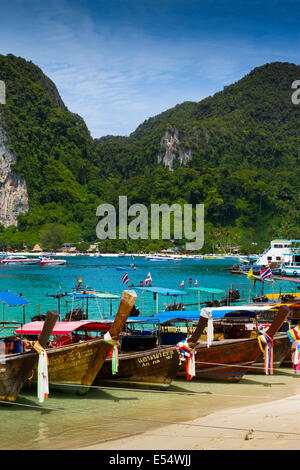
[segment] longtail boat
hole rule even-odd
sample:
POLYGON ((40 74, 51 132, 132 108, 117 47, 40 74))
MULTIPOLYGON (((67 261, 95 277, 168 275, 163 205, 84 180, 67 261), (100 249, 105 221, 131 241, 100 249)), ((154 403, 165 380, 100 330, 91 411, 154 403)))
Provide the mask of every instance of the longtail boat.
MULTIPOLYGON (((26 381, 32 374, 33 370, 37 367, 39 354, 35 350, 31 351, 22 351, 15 353, 16 348, 15 347, 22 344, 22 340, 19 338, 8 338, 5 343, 3 339, 3 344, 5 344, 7 354, 0 355, 0 400, 11 402, 14 402, 22 389, 26 381)), ((57 311, 48 311, 43 326, 37 339, 42 348, 45 348, 51 335, 58 316, 57 311)), ((21 325, 20 330, 21 336, 23 327, 21 325)))
MULTIPOLYGON (((199 341, 195 349, 196 353, 196 377, 205 380, 240 381, 261 354, 261 347, 265 346, 259 338, 256 337, 252 338, 226 339, 218 341, 213 341, 208 348, 204 341, 199 341)), ((267 332, 262 335, 262 339, 272 342, 275 335, 289 315, 290 311, 289 307, 284 305, 279 308, 277 313, 267 332)), ((184 375, 183 367, 181 367, 178 375, 184 375)))
MULTIPOLYGON (((67 391, 73 391, 79 394, 85 394, 89 389, 98 373, 102 367, 107 356, 113 347, 116 353, 116 347, 118 338, 133 307, 137 297, 134 291, 128 290, 123 293, 116 316, 111 326, 103 321, 91 320, 84 320, 77 322, 67 321, 57 322, 52 333, 54 339, 47 351, 48 359, 49 363, 48 368, 48 373, 49 387, 67 391)), ((43 322, 36 321, 22 326, 23 334, 29 336, 36 335, 42 326, 43 322)), ((37 369, 35 368, 29 382, 36 383, 37 379, 37 369)), ((20 331, 16 329, 16 334, 20 331)))
MULTIPOLYGON (((130 335, 126 336, 126 351, 122 350, 122 343, 119 355, 119 368, 117 374, 112 375, 112 359, 108 357, 103 366, 96 377, 95 384, 100 385, 104 383, 119 384, 133 386, 155 386, 161 389, 167 389, 179 371, 180 363, 180 351, 177 345, 165 346, 164 345, 156 346, 150 345, 141 334, 136 333, 136 335, 130 335), (144 349, 140 350, 144 345, 144 349)), ((187 341, 188 354, 191 354, 207 323, 206 319, 201 314, 200 316, 197 327, 187 341)), ((155 319, 146 319, 141 317, 140 321, 147 321, 155 323, 155 319)), ((151 342, 152 335, 149 336, 151 342)), ((140 320, 135 319, 136 323, 140 320)))

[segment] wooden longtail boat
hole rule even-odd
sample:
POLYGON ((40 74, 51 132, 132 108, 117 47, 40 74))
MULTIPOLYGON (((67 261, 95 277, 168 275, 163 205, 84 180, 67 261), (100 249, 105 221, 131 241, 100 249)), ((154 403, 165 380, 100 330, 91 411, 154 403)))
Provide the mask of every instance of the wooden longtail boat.
MULTIPOLYGON (((38 363, 38 353, 35 351, 30 351, 13 354, 7 354, 0 357, 0 400, 11 402, 14 402, 22 389, 26 381, 32 373, 34 368, 36 368, 38 363)), ((38 339, 41 346, 45 348, 51 335, 54 326, 58 317, 58 313, 55 311, 48 311, 44 324, 38 339)), ((22 341, 19 339, 11 340, 11 343, 22 341)), ((22 326, 21 328, 21 334, 22 332, 22 326)))
MULTIPOLYGON (((106 342, 104 337, 91 337, 90 332, 109 332, 110 336, 113 340, 117 340, 133 307, 137 297, 135 291, 124 291, 114 322, 111 326, 96 320, 95 321, 83 320, 79 322, 57 322, 56 327, 53 331, 53 334, 59 334, 61 341, 65 336, 69 336, 69 344, 54 346, 47 349, 49 363, 48 367, 49 387, 53 389, 58 389, 68 391, 73 391, 79 394, 85 394, 89 389, 103 365, 106 358, 112 349, 112 345, 106 342), (84 334, 80 336, 80 342, 77 342, 79 338, 71 333, 80 331, 84 334)), ((30 382, 34 384, 37 380, 37 370, 35 369, 30 382)), ((36 331, 36 324, 41 322, 33 322, 28 325, 27 331, 30 327, 34 328, 32 332, 36 331)), ((25 324, 24 331, 26 332, 25 324)))
MULTIPOLYGON (((257 360, 261 353, 261 349, 257 338, 242 338, 240 339, 226 339, 218 341, 213 341, 208 349, 204 341, 199 341, 195 349, 196 353, 196 377, 205 380, 240 381, 252 365, 257 360)), ((281 306, 267 332, 269 337, 273 338, 280 328, 290 313, 290 309, 286 306, 281 306)), ((183 366, 177 375, 184 375, 183 366)))
MULTIPOLYGON (((178 349, 176 345, 166 346, 162 346, 164 345, 140 351, 131 350, 126 352, 121 350, 119 354, 119 369, 117 374, 113 375, 112 372, 111 358, 107 358, 102 368, 96 377, 95 384, 100 385, 106 382, 130 385, 157 386, 161 389, 167 389, 177 374, 179 370, 180 365, 178 349)), ((206 317, 200 316, 196 330, 188 339, 188 345, 191 350, 195 347, 207 323, 206 317)))

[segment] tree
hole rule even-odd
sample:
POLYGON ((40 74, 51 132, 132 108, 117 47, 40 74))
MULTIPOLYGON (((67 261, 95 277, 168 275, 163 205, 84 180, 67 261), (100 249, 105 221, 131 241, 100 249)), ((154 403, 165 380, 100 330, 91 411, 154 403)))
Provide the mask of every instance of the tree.
POLYGON ((43 249, 50 250, 55 250, 61 247, 65 239, 66 227, 60 224, 53 223, 55 224, 48 224, 42 228, 40 234, 40 238, 43 249))

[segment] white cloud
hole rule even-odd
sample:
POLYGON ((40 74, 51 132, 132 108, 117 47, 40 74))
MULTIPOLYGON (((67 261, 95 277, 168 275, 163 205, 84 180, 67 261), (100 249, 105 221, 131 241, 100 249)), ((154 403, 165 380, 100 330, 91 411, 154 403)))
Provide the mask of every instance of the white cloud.
POLYGON ((222 89, 224 85, 236 81, 253 68, 266 62, 294 57, 293 53, 269 38, 264 45, 256 43, 253 38, 235 37, 233 33, 226 37, 207 37, 203 31, 182 37, 177 40, 173 33, 169 38, 164 30, 162 37, 152 34, 150 29, 143 31, 139 24, 134 29, 131 23, 124 21, 123 27, 118 23, 102 21, 101 16, 94 17, 93 11, 86 6, 71 5, 65 1, 52 0, 46 5, 37 0, 31 1, 31 11, 26 13, 26 5, 21 1, 11 7, 6 6, 7 21, 0 31, 0 42, 3 53, 12 52, 36 63, 55 83, 67 107, 82 116, 94 137, 99 137, 106 134, 129 134, 144 120, 186 100, 198 101, 206 96, 222 89), (14 8, 18 7, 14 15, 14 8))

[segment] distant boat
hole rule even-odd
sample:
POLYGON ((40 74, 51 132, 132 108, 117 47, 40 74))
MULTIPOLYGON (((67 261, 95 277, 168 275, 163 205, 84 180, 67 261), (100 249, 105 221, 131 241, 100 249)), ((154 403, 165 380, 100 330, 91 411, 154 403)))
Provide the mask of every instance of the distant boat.
POLYGON ((20 255, 9 255, 0 260, 0 264, 5 265, 30 265, 37 264, 39 263, 39 259, 32 258, 28 258, 24 256, 20 255))
POLYGON ((61 259, 57 259, 54 257, 42 257, 40 260, 40 266, 52 265, 53 266, 60 265, 64 265, 66 264, 66 260, 61 259))
POLYGON ((182 261, 182 257, 178 255, 165 255, 167 256, 161 255, 152 255, 154 256, 150 256, 146 257, 147 260, 151 262, 164 261, 162 262, 169 261, 182 261))
POLYGON ((129 271, 136 270, 136 266, 134 265, 129 265, 131 266, 119 267, 121 266, 114 268, 118 271, 126 271, 131 270, 129 271))

